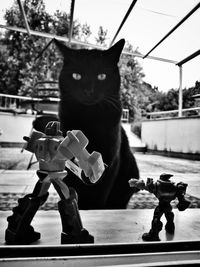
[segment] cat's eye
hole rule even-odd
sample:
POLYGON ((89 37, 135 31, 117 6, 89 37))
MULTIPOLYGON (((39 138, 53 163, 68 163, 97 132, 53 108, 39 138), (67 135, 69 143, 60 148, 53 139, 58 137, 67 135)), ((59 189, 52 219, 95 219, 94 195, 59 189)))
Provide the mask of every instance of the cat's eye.
POLYGON ((106 79, 106 74, 102 73, 103 74, 98 74, 97 78, 99 79, 97 80, 101 80, 101 81, 106 79))
POLYGON ((73 79, 78 80, 82 79, 81 78, 81 74, 77 73, 73 73, 72 75, 73 79))

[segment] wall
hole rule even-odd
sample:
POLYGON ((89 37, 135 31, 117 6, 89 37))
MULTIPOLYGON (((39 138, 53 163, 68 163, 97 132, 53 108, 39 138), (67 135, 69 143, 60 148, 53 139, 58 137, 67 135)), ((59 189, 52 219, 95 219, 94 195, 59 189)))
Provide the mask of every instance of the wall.
POLYGON ((196 117, 170 118, 142 121, 142 141, 146 143, 148 149, 157 151, 174 152, 178 153, 199 154, 200 156, 200 116, 196 117))
POLYGON ((23 114, 17 115, 10 113, 0 112, 0 133, 1 131, 0 138, 0 145, 4 145, 6 143, 18 144, 24 142, 23 137, 24 135, 29 136, 32 128, 32 122, 34 118, 34 116, 33 115, 23 114))

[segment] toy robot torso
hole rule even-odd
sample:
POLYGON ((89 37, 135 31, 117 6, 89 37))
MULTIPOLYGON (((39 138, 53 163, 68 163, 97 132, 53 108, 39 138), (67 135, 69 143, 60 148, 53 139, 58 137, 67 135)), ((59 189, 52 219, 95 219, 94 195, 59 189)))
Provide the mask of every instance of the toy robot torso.
POLYGON ((47 136, 41 138, 36 141, 35 152, 36 157, 39 162, 39 169, 43 171, 51 172, 55 172, 64 171, 65 167, 65 159, 56 159, 57 149, 63 139, 63 137, 55 137, 47 136))
POLYGON ((164 201, 169 202, 175 199, 176 197, 177 190, 176 186, 173 182, 169 181, 166 181, 158 180, 155 184, 156 189, 154 193, 155 195, 159 200, 160 201, 164 201))

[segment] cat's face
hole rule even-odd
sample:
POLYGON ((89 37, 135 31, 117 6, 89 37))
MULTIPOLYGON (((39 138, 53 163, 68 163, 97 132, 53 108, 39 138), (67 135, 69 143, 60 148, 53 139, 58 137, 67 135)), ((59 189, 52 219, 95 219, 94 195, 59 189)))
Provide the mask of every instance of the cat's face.
POLYGON ((63 67, 61 71, 59 80, 60 86, 60 95, 62 101, 72 101, 74 100, 80 104, 88 106, 95 105, 107 99, 119 97, 120 79, 118 67, 117 65, 119 60, 120 55, 124 45, 124 40, 121 40, 109 49, 104 51, 98 50, 88 50, 84 49, 78 50, 71 49, 59 42, 55 41, 64 58, 63 67))

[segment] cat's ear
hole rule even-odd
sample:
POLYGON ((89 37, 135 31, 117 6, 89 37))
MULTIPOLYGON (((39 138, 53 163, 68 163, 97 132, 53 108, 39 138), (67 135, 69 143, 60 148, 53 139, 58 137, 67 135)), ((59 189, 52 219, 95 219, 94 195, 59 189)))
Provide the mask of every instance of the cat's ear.
POLYGON ((125 40, 123 39, 120 40, 114 45, 106 51, 108 55, 109 56, 110 56, 115 63, 118 63, 121 53, 125 44, 125 40))

